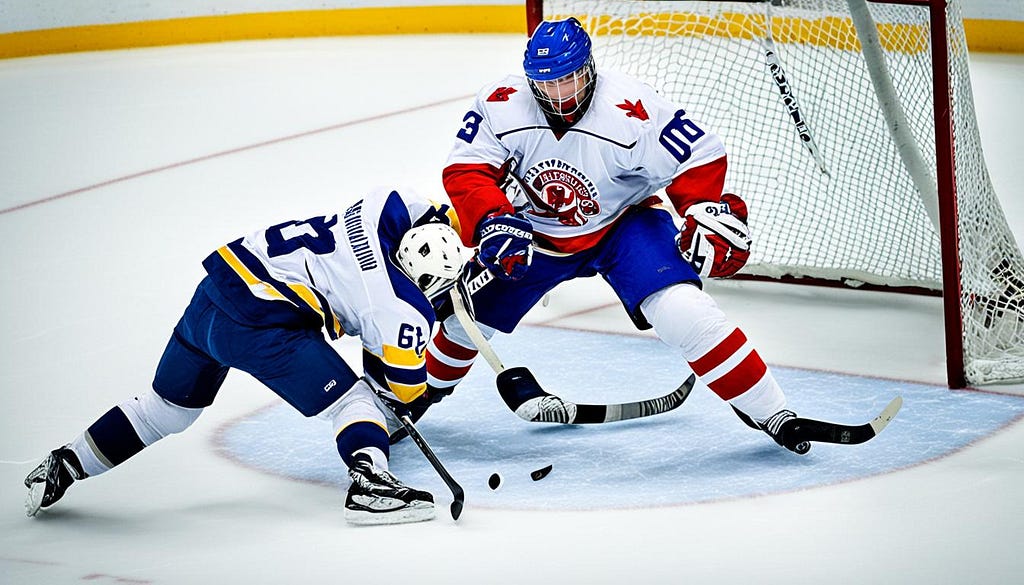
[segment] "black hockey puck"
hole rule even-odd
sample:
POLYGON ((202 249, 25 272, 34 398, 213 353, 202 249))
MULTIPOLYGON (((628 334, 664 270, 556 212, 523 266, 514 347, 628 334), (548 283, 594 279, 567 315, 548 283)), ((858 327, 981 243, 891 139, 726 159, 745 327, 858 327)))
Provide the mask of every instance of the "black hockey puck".
POLYGON ((492 473, 488 480, 488 487, 492 490, 497 490, 501 485, 502 481, 502 477, 497 473, 492 473))
POLYGON ((548 475, 552 469, 553 465, 548 465, 540 469, 531 472, 530 476, 533 481, 538 481, 542 479, 548 475))

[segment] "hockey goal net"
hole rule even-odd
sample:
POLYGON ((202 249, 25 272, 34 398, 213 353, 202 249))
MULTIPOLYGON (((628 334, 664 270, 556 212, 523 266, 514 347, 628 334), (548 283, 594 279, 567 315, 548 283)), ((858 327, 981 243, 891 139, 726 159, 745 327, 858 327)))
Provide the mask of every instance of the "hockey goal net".
POLYGON ((578 0, 527 1, 529 31, 543 18, 578 17, 593 37, 598 68, 615 68, 643 79, 723 136, 731 160, 727 183, 749 202, 755 247, 744 275, 800 282, 826 282, 944 296, 949 386, 1024 380, 1024 262, 998 202, 987 173, 974 112, 963 23, 957 0, 901 0, 882 2, 860 0, 678 1, 578 0))

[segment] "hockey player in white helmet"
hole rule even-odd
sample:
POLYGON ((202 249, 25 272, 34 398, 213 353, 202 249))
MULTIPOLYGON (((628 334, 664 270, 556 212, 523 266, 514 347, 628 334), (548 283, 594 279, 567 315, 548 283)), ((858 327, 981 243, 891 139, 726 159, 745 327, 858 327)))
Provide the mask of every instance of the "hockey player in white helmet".
MULTIPOLYGON (((746 222, 748 209, 740 197, 726 189, 727 159, 723 141, 686 108, 669 102, 647 85, 623 74, 597 68, 589 36, 577 18, 541 22, 526 44, 522 74, 510 75, 484 87, 459 122, 455 141, 441 178, 463 224, 462 236, 466 245, 479 245, 477 263, 497 277, 473 294, 474 315, 488 337, 496 330, 510 334, 529 309, 559 283, 577 277, 601 275, 617 294, 637 328, 654 330, 666 344, 675 348, 714 393, 734 407, 744 420, 768 433, 778 443, 802 454, 810 444, 786 442, 783 435, 796 416, 786 408, 786 398, 773 375, 740 328, 730 322, 702 286, 702 278, 731 276, 746 263, 752 241, 746 222), (681 230, 663 205, 663 196, 682 219, 681 230)), ((447 317, 428 349, 430 389, 415 405, 418 414, 453 390, 471 368, 478 351, 455 317, 447 317)))
POLYGON ((230 367, 250 373, 304 415, 328 420, 351 481, 345 504, 345 518, 355 524, 380 524, 430 520, 435 514, 432 494, 406 486, 388 471, 389 448, 386 401, 402 404, 416 400, 426 389, 425 350, 436 318, 432 303, 453 285, 465 266, 455 213, 446 205, 439 205, 406 190, 377 189, 339 214, 284 222, 224 245, 203 261, 207 273, 177 325, 159 362, 152 387, 112 408, 67 444, 52 451, 26 479, 26 512, 31 516, 59 501, 72 482, 106 472, 167 435, 185 430, 214 399, 230 367), (360 378, 330 345, 324 334, 332 340, 347 334, 362 339, 364 378, 360 378))

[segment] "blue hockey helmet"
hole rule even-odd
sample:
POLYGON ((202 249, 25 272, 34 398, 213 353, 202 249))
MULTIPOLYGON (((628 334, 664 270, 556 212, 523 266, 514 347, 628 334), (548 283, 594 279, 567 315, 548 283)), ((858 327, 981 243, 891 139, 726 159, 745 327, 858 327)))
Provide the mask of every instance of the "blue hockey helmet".
POLYGON ((560 21, 543 21, 536 29, 527 43, 523 65, 531 90, 548 119, 556 125, 571 126, 583 116, 592 99, 596 82, 596 74, 591 50, 592 46, 591 39, 578 19, 571 17, 560 21))

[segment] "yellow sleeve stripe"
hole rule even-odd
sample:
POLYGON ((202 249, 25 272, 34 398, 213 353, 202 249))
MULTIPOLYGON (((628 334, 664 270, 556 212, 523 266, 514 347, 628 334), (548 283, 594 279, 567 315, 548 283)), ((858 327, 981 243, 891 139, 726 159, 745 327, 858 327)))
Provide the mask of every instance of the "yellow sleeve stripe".
POLYGON ((446 211, 446 215, 448 218, 451 226, 458 234, 462 235, 461 225, 457 214, 453 208, 449 207, 446 211))
MULTIPOLYGON (((321 307, 318 297, 305 285, 290 283, 287 286, 293 291, 323 319, 325 323, 329 322, 325 315, 325 310, 321 307)), ((332 311, 331 315, 335 337, 340 337, 343 332, 337 317, 332 311)))
POLYGON ((284 296, 271 285, 261 280, 253 274, 227 246, 223 246, 216 251, 222 258, 243 280, 251 289, 259 289, 259 292, 263 293, 263 298, 269 297, 275 300, 291 301, 284 296))
POLYGON ((438 202, 430 199, 430 203, 433 205, 435 212, 443 210, 449 224, 455 231, 461 235, 461 225, 457 214, 453 207, 447 204, 438 202))
POLYGON ((426 382, 414 385, 401 384, 390 380, 386 380, 391 391, 403 402, 408 403, 414 400, 424 393, 426 389, 426 382))
POLYGON ((390 366, 406 368, 420 368, 425 362, 425 356, 421 354, 417 354, 413 348, 403 349, 393 346, 384 344, 383 347, 383 354, 382 358, 385 363, 390 366))

